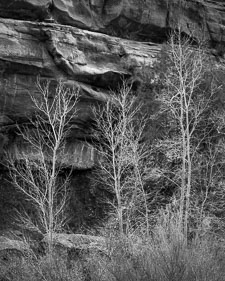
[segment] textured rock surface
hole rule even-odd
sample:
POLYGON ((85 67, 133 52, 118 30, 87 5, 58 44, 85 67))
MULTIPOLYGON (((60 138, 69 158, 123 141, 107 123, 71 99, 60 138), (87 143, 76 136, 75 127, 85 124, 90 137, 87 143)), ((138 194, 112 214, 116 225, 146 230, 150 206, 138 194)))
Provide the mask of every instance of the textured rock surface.
MULTIPOLYGON (((106 251, 107 247, 106 241, 105 238, 98 236, 87 235, 81 234, 77 234, 55 233, 53 236, 53 241, 54 245, 65 249, 84 250, 89 250, 93 249, 97 250, 106 251)), ((47 243, 48 239, 47 235, 42 241, 42 243, 47 243)))
MULTIPOLYGON (((93 146, 87 143, 74 139, 73 143, 68 143, 63 153, 59 157, 58 161, 60 161, 60 165, 65 168, 70 167, 74 169, 89 169, 93 167, 97 160, 96 159, 97 155, 96 151, 93 146)), ((13 158, 17 160, 24 160, 29 158, 35 161, 42 158, 39 152, 37 154, 32 147, 22 144, 18 141, 14 141, 8 148, 13 158)))
MULTIPOLYGON (((8 19, 0 19, 0 130, 2 134, 2 146, 6 139, 12 140, 11 132, 15 129, 15 123, 20 124, 27 123, 29 118, 35 114, 29 94, 38 95, 38 91, 35 85, 38 74, 43 79, 47 78, 52 80, 59 79, 65 80, 68 87, 74 87, 79 88, 81 96, 78 106, 78 113, 77 117, 74 121, 73 130, 70 137, 70 141, 74 142, 72 150, 74 153, 70 163, 73 159, 78 161, 74 168, 90 168, 94 163, 93 149, 91 145, 81 144, 82 139, 87 140, 90 134, 91 109, 90 106, 97 102, 106 101, 110 96, 109 90, 116 87, 123 77, 130 78, 135 68, 141 67, 143 63, 152 64, 159 49, 159 45, 147 43, 140 44, 134 41, 122 40, 118 38, 92 32, 86 31, 73 27, 52 24, 28 22, 8 19), (75 141, 79 138, 79 144, 75 141), (80 154, 82 150, 83 155, 80 154)), ((16 152, 15 141, 13 145, 9 144, 16 152)), ((20 158, 21 153, 15 153, 20 158)), ((67 151, 71 151, 71 147, 67 151)))
POLYGON ((17 240, 13 240, 3 236, 0 236, 0 253, 1 251, 10 250, 14 250, 23 253, 26 251, 30 250, 29 249, 28 245, 24 243, 21 241, 17 240))
POLYGON ((74 26, 85 29, 107 33, 124 34, 129 37, 132 36, 138 39, 161 41, 165 40, 166 33, 178 23, 182 26, 182 30, 188 34, 204 34, 204 37, 218 43, 222 41, 224 43, 225 39, 224 34, 225 27, 224 22, 225 4, 223 0, 115 0, 113 1, 105 0, 33 0, 1 0, 0 7, 0 16, 4 17, 27 20, 44 21, 53 21, 61 24, 74 26))
MULTIPOLYGON (((93 147, 81 142, 88 140, 91 134, 90 126, 91 116, 90 106, 97 102, 106 101, 110 96, 109 89, 113 89, 121 82, 121 78, 125 77, 132 80, 135 69, 139 68, 144 64, 152 64, 160 48, 159 44, 165 41, 170 30, 179 24, 183 32, 194 37, 199 36, 210 41, 217 50, 215 52, 224 53, 225 33, 224 17, 225 13, 225 1, 213 0, 113 0, 6 0, 0 0, 0 7, 0 153, 6 145, 18 152, 12 133, 16 123, 22 124, 27 122, 28 118, 35 113, 28 93, 38 94, 35 84, 38 74, 42 79, 63 80, 71 87, 75 86, 80 89, 81 99, 78 106, 79 113, 74 123, 69 143, 73 143, 73 159, 80 159, 78 168, 90 168, 93 164, 93 147), (128 38, 133 40, 122 39, 118 37, 128 38), (80 156, 80 148, 84 154, 80 156)), ((24 148, 25 152, 30 150, 24 148)), ((17 153, 19 159, 21 154, 17 153)))
MULTIPOLYGON (((21 241, 17 240, 10 239, 6 237, 2 236, 0 236, 0 260, 1 266, 6 265, 11 262, 21 262, 24 255, 30 253, 30 249, 28 245, 21 241)), ((3 268, 0 269, 3 270, 3 268)))
POLYGON ((123 75, 128 76, 132 74, 129 71, 132 62, 134 67, 140 66, 143 62, 148 63, 155 54, 155 44, 140 44, 133 41, 123 40, 118 38, 66 26, 51 24, 38 23, 19 21, 4 19, 0 19, 0 24, 1 38, 0 45, 1 73, 10 72, 25 74, 31 74, 28 70, 32 70, 32 74, 50 75, 54 76, 59 75, 64 75, 68 78, 81 82, 85 82, 96 86, 105 87, 113 86, 123 75))
MULTIPOLYGON (((68 262, 71 262, 78 259, 83 261, 87 260, 90 254, 94 254, 96 258, 97 257, 104 255, 105 257, 108 256, 107 242, 105 238, 100 236, 96 236, 80 234, 71 234, 62 233, 58 234, 53 234, 53 240, 54 248, 57 253, 66 258, 68 262)), ((40 243, 40 248, 47 249, 47 245, 48 237, 46 236, 40 243)))

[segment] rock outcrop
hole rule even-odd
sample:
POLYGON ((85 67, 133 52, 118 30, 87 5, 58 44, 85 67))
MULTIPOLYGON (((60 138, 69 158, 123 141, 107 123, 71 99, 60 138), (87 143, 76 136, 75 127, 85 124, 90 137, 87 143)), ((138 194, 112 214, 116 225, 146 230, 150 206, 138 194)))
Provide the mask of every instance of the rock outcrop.
POLYGON ((225 14, 225 2, 217 0, 171 0, 119 0, 115 1, 99 0, 82 1, 66 0, 1 0, 0 5, 0 130, 3 141, 0 145, 0 150, 13 139, 9 137, 16 123, 21 124, 27 121, 28 116, 35 114, 28 94, 38 94, 35 84, 38 75, 42 79, 61 80, 66 81, 68 86, 79 88, 81 95, 79 106, 79 113, 75 121, 71 135, 74 143, 79 143, 78 148, 74 150, 74 159, 83 159, 78 166, 85 169, 92 167, 94 162, 89 158, 93 150, 90 145, 82 151, 89 151, 80 157, 77 153, 83 140, 87 141, 91 133, 90 127, 91 115, 90 105, 97 102, 106 101, 110 95, 109 90, 116 88, 123 78, 132 79, 135 69, 139 68, 144 64, 151 64, 155 59, 156 55, 160 49, 160 43, 164 43, 170 30, 180 25, 182 32, 194 38, 199 37, 208 41, 216 48, 215 52, 223 55, 223 46, 225 42, 224 32, 225 28, 223 18, 225 14))
MULTIPOLYGON (((103 252, 107 253, 107 245, 106 240, 104 237, 88 235, 80 234, 72 234, 60 233, 57 233, 53 234, 53 243, 55 247, 62 250, 63 249, 67 251, 71 250, 78 251, 88 251, 94 250, 103 252)), ((47 245, 48 239, 47 235, 41 242, 45 245, 47 245)))
POLYGON ((182 31, 190 35, 204 35, 205 38, 217 43, 224 43, 225 39, 224 34, 225 27, 224 22, 225 4, 223 0, 116 0, 112 1, 104 0, 82 0, 78 1, 70 0, 16 0, 2 0, 0 4, 0 17, 26 20, 55 22, 60 24, 73 26, 84 29, 119 35, 132 36, 140 40, 153 40, 159 42, 164 41, 167 36, 167 32, 179 24, 181 25, 182 31))
POLYGON ((28 118, 32 117, 35 113, 35 109, 30 98, 30 94, 34 95, 38 95, 38 91, 35 85, 38 76, 42 79, 61 80, 65 81, 68 87, 74 87, 79 89, 81 97, 78 106, 78 112, 76 120, 73 120, 73 130, 70 137, 74 138, 74 144, 79 143, 77 149, 74 145, 74 159, 84 159, 78 161, 79 165, 74 164, 74 168, 89 168, 93 166, 93 149, 91 145, 81 144, 82 139, 87 140, 89 133, 91 114, 90 106, 97 102, 105 102, 110 96, 110 90, 118 86, 122 78, 130 78, 135 68, 139 68, 145 63, 150 64, 154 61, 159 48, 158 44, 150 43, 143 43, 140 50, 140 44, 134 41, 124 40, 106 35, 83 30, 73 27, 47 23, 40 23, 7 19, 0 19, 0 117, 1 133, 7 135, 14 129, 15 124, 22 124, 28 122, 28 118), (84 155, 78 155, 81 146, 83 147, 84 155), (75 141, 79 138, 79 142, 75 141))
MULTIPOLYGON (((64 233, 58 234, 57 233, 53 235, 53 241, 54 249, 55 253, 59 255, 64 258, 67 262, 67 266, 69 266, 75 261, 79 260, 84 270, 85 270, 85 263, 92 254, 97 258, 103 258, 101 257, 109 258, 110 254, 107 243, 105 237, 80 234, 68 234, 64 233)), ((39 247, 45 251, 47 250, 48 237, 46 236, 40 243, 39 247)))

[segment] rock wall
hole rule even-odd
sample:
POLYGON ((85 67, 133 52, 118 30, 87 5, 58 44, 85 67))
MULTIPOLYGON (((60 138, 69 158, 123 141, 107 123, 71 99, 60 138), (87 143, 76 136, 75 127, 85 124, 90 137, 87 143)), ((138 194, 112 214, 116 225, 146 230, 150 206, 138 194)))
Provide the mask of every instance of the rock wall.
MULTIPOLYGON (((134 81, 134 73, 145 64, 150 65, 155 61, 163 43, 167 40, 169 32, 179 25, 183 33, 193 38, 199 38, 207 41, 213 50, 214 55, 224 56, 225 34, 225 2, 217 0, 47 0, 0 0, 0 158, 3 150, 8 149, 18 159, 24 158, 24 153, 29 157, 37 157, 31 147, 27 147, 15 133, 16 126, 29 123, 29 118, 35 115, 35 109, 32 105, 30 94, 39 96, 36 84, 38 76, 40 80, 50 79, 54 85, 56 81, 62 80, 69 87, 79 88, 80 94, 77 117, 73 119, 72 130, 67 140, 67 145, 64 156, 60 158, 63 166, 68 166, 74 168, 71 186, 75 187, 72 192, 70 206, 74 228, 82 226, 85 221, 89 224, 104 213, 106 208, 98 203, 99 193, 95 190, 88 189, 90 179, 87 175, 96 162, 96 153, 90 141, 92 134, 92 112, 90 106, 110 99, 110 89, 115 89, 121 82, 122 77, 134 81)), ((11 218, 14 209, 19 209, 24 199, 9 183, 4 174, 3 167, 0 167, 0 228, 12 222, 11 218)))
MULTIPOLYGON (((75 131, 71 132, 75 142, 77 138, 86 140, 89 133, 89 124, 91 121, 91 112, 90 105, 96 102, 106 101, 110 95, 110 90, 116 87, 120 83, 122 78, 130 78, 135 68, 141 67, 144 63, 151 64, 155 59, 157 53, 160 48, 157 44, 151 43, 142 43, 140 53, 140 44, 134 41, 122 40, 119 38, 63 25, 7 19, 0 18, 0 130, 3 134, 6 133, 10 134, 16 123, 22 124, 28 122, 28 118, 35 114, 29 94, 39 95, 36 85, 37 75, 43 79, 62 80, 66 82, 69 87, 75 87, 79 88, 81 96, 78 106, 78 115, 73 126, 75 131)), ((83 168, 90 168, 94 164, 92 160, 84 159, 90 155, 91 146, 86 147, 87 155, 83 156, 85 164, 83 168), (90 165, 87 164, 89 160, 90 165)), ((75 146, 74 153, 78 154, 80 153, 75 146)), ((78 168, 82 168, 80 164, 78 168)))
POLYGON ((106 33, 113 32, 123 34, 136 34, 138 38, 142 38, 146 40, 164 41, 166 33, 170 28, 174 28, 179 23, 182 27, 183 31, 189 34, 193 34, 193 29, 198 34, 203 32, 205 37, 216 42, 224 42, 224 20, 225 4, 223 0, 113 0, 54 0, 1 0, 0 7, 0 17, 7 18, 36 21, 40 22, 47 21, 76 27, 84 29, 106 33))
POLYGON ((144 64, 153 64, 162 43, 166 41, 169 31, 180 25, 183 33, 187 34, 193 38, 198 37, 205 39, 215 48, 223 51, 225 40, 225 23, 223 19, 225 14, 225 1, 213 0, 101 0, 0 0, 0 131, 3 140, 0 146, 0 150, 11 141, 10 145, 15 146, 14 139, 10 136, 15 127, 16 123, 23 124, 35 113, 28 93, 39 94, 35 85, 38 75, 41 79, 64 80, 70 87, 75 86, 80 89, 81 97, 78 107, 79 111, 77 118, 73 120, 74 124, 70 139, 73 144, 74 159, 81 159, 77 168, 84 169, 93 167, 93 148, 89 145, 82 149, 82 141, 91 136, 90 124, 92 119, 90 107, 93 103, 104 101, 110 97, 110 90, 117 87, 123 77, 132 79, 133 73, 144 64), (80 149, 84 154, 80 155, 80 149))

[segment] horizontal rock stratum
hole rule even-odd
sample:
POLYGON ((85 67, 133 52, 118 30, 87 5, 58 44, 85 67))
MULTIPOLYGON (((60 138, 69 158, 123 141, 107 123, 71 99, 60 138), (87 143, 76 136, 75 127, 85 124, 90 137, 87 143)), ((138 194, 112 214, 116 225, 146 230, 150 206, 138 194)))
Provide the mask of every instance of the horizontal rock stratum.
POLYGON ((0 17, 26 20, 41 21, 50 21, 61 24, 73 26, 88 30, 104 32, 104 33, 130 36, 135 35, 137 39, 146 39, 161 42, 165 40, 166 34, 170 29, 180 24, 184 33, 191 34, 194 32, 199 35, 204 33, 204 37, 215 42, 225 42, 224 32, 225 28, 224 22, 225 8, 225 2, 222 0, 115 0, 111 1, 105 0, 18 0, 1 0, 0 7, 0 17))

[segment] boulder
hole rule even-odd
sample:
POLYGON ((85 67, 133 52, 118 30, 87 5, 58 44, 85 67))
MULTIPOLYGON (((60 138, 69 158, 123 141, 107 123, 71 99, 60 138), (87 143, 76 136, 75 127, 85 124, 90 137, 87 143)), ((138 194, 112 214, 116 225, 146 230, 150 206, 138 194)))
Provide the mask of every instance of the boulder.
MULTIPOLYGON (((106 241, 104 237, 98 236, 79 234, 74 234, 58 233, 54 233, 53 236, 53 242, 54 246, 65 247, 63 248, 70 249, 77 249, 81 250, 92 249, 106 250, 106 241)), ((46 243, 48 242, 48 236, 46 235, 41 242, 46 243)))
POLYGON ((0 251, 7 250, 13 250, 18 251, 22 253, 25 251, 29 250, 29 248, 27 244, 21 241, 17 240, 13 240, 8 238, 4 236, 0 236, 0 251))
POLYGON ((30 251, 29 245, 21 241, 17 240, 10 239, 4 236, 0 236, 0 262, 7 262, 11 261, 15 259, 20 259, 25 255, 27 255, 30 251))
MULTIPOLYGON (((87 258, 89 254, 98 254, 107 256, 107 247, 106 240, 104 237, 88 235, 80 234, 79 234, 54 233, 56 234, 53 234, 53 242, 54 248, 57 253, 61 255, 66 256, 69 261, 79 259, 83 259, 87 258)), ((41 245, 43 248, 43 244, 47 250, 48 236, 44 236, 46 237, 41 241, 41 245)))

